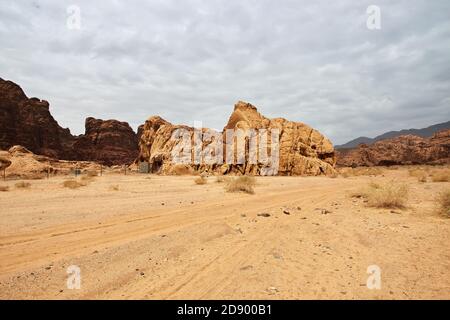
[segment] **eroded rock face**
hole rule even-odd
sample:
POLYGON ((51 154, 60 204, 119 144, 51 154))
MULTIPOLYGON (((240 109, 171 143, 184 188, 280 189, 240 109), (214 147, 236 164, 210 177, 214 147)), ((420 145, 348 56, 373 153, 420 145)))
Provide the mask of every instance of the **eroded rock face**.
POLYGON ((128 123, 115 120, 105 120, 90 118, 86 118, 85 127, 85 134, 76 138, 72 148, 77 151, 78 160, 98 161, 106 165, 128 164, 133 162, 138 155, 138 145, 137 136, 128 123))
MULTIPOLYGON (((6 170, 6 179, 40 179, 58 174, 65 175, 73 175, 73 171, 76 167, 82 171, 100 171, 100 165, 94 162, 82 161, 72 161, 60 160, 41 155, 37 155, 33 153, 25 147, 16 145, 7 150, 0 151, 0 166, 3 159, 10 163, 6 170)), ((112 171, 108 168, 102 168, 106 171, 112 171)))
POLYGON ((29 99, 18 85, 10 81, 6 81, 0 78, 0 149, 6 150, 14 145, 24 145, 34 153, 46 155, 57 158, 69 158, 74 156, 71 152, 70 146, 72 142, 73 138, 68 129, 61 128, 49 112, 49 102, 35 98, 29 99))
MULTIPOLYGON (((194 128, 186 126, 179 126, 173 125, 159 117, 150 117, 141 129, 139 161, 148 161, 152 172, 166 174, 176 174, 208 171, 212 173, 225 174, 237 174, 260 175, 267 171, 267 166, 260 163, 250 163, 248 156, 249 144, 249 133, 251 129, 277 129, 280 134, 278 144, 279 155, 278 160, 277 175, 311 175, 330 174, 334 172, 335 158, 334 148, 330 141, 317 131, 302 123, 289 121, 281 118, 269 119, 261 115, 253 105, 243 102, 238 102, 235 107, 222 133, 213 132, 208 129, 202 129, 203 134, 217 135, 222 137, 223 145, 223 163, 206 164, 202 162, 195 164, 194 148, 190 151, 191 157, 189 163, 183 164, 177 163, 172 157, 174 148, 180 145, 178 140, 172 138, 173 133, 178 129, 183 129, 191 140, 193 146, 194 134, 194 128), (231 147, 232 141, 227 141, 225 129, 242 130, 247 136, 245 143, 246 154, 244 163, 240 164, 232 163, 226 163, 226 153, 227 145, 231 147)), ((214 139, 203 139, 202 148, 210 146, 214 139)), ((272 142, 269 138, 268 150, 272 148, 272 142)), ((236 149, 234 154, 236 158, 236 149)))
POLYGON ((339 150, 337 156, 337 162, 338 166, 369 166, 392 165, 427 164, 439 164, 450 163, 450 130, 446 130, 437 133, 429 139, 411 135, 402 136, 391 139, 379 141, 372 145, 368 146, 364 144, 355 149, 339 150))
POLYGON ((127 123, 114 120, 105 121, 88 117, 85 124, 86 130, 84 135, 72 136, 69 129, 62 129, 49 112, 49 105, 47 101, 34 98, 29 99, 18 85, 10 81, 6 81, 0 78, 0 150, 6 150, 15 145, 22 145, 35 154, 42 155, 57 159, 85 161, 97 161, 109 165, 129 164, 135 160, 138 154, 137 136, 127 123))

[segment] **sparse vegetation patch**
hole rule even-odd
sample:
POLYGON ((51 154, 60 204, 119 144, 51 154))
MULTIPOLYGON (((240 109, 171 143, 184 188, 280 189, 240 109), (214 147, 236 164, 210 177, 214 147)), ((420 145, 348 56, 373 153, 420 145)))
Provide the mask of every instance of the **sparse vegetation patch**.
POLYGON ((246 176, 241 176, 233 179, 229 179, 226 183, 225 188, 227 192, 244 192, 250 194, 254 194, 254 187, 256 184, 256 180, 254 177, 246 176))
POLYGON ((391 209, 400 208, 404 208, 406 204, 408 196, 408 186, 404 184, 400 184, 392 182, 382 184, 372 182, 365 188, 352 193, 350 197, 357 198, 365 198, 369 206, 379 208, 387 208, 391 209))
POLYGON ((22 181, 15 184, 16 189, 17 188, 19 189, 23 189, 30 188, 31 187, 31 183, 22 181))

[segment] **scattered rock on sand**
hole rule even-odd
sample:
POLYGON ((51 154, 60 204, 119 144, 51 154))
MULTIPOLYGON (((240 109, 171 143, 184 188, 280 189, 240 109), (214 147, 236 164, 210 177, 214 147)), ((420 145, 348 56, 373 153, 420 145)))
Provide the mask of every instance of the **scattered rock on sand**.
POLYGON ((268 217, 272 216, 268 213, 261 213, 256 216, 264 217, 268 217))

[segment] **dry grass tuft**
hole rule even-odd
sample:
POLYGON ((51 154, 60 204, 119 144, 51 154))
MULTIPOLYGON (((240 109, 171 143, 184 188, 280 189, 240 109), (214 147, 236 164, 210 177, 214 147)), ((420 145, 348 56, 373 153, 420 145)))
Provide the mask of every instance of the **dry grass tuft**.
POLYGON ((441 193, 437 198, 438 209, 438 213, 446 217, 450 218, 450 189, 441 193))
POLYGON ((418 182, 424 183, 428 181, 427 180, 428 175, 426 169, 425 170, 421 168, 418 168, 414 169, 409 169, 408 171, 410 176, 413 177, 417 178, 418 182))
POLYGON ((432 172, 431 177, 433 182, 449 182, 450 180, 450 170, 446 169, 440 169, 442 170, 437 170, 432 172))
POLYGON ((404 184, 397 184, 393 182, 381 184, 371 183, 365 193, 365 197, 367 198, 369 206, 380 208, 404 208, 407 200, 408 194, 408 186, 404 184))
POLYGON ((31 183, 22 181, 15 184, 16 189, 17 188, 19 189, 23 189, 30 188, 31 187, 31 183))
POLYGON ((195 184, 200 185, 208 184, 207 183, 207 179, 205 177, 201 176, 199 177, 194 180, 195 184))
POLYGON ((408 197, 408 186, 404 184, 399 184, 392 182, 382 184, 373 182, 371 182, 366 188, 360 189, 350 194, 351 198, 365 198, 369 206, 379 208, 387 208, 391 209, 398 208, 404 208, 408 197))
POLYGON ((63 186, 67 188, 74 189, 76 189, 80 187, 86 186, 86 184, 78 182, 78 181, 71 179, 72 180, 67 180, 63 182, 63 186))
POLYGON ((9 186, 0 186, 0 192, 5 192, 9 191, 9 186))
POLYGON ((244 192, 250 194, 254 194, 254 190, 253 188, 256 184, 256 180, 254 177, 246 176, 242 176, 233 179, 229 179, 226 183, 225 188, 227 192, 244 192))

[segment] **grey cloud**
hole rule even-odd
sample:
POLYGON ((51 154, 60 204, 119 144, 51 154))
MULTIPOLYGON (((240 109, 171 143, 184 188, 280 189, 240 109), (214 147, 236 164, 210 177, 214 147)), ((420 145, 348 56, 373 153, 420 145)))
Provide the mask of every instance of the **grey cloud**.
POLYGON ((151 115, 157 114, 174 123, 190 123, 200 119, 206 127, 223 128, 236 100, 247 100, 258 106, 263 114, 273 117, 282 117, 307 123, 328 135, 336 145, 360 135, 373 136, 389 130, 424 126, 449 120, 450 94, 449 69, 450 2, 446 0, 426 1, 334 1, 205 0, 177 1, 173 0, 92 2, 87 0, 71 1, 41 1, 36 0, 0 4, 1 77, 17 82, 28 94, 50 100, 52 112, 61 125, 70 127, 75 133, 83 133, 84 117, 91 116, 128 121, 135 128, 151 115), (371 31, 366 28, 366 7, 372 4, 381 6, 382 30, 371 31), (67 7, 75 3, 80 7, 82 28, 78 31, 66 29, 67 7))

